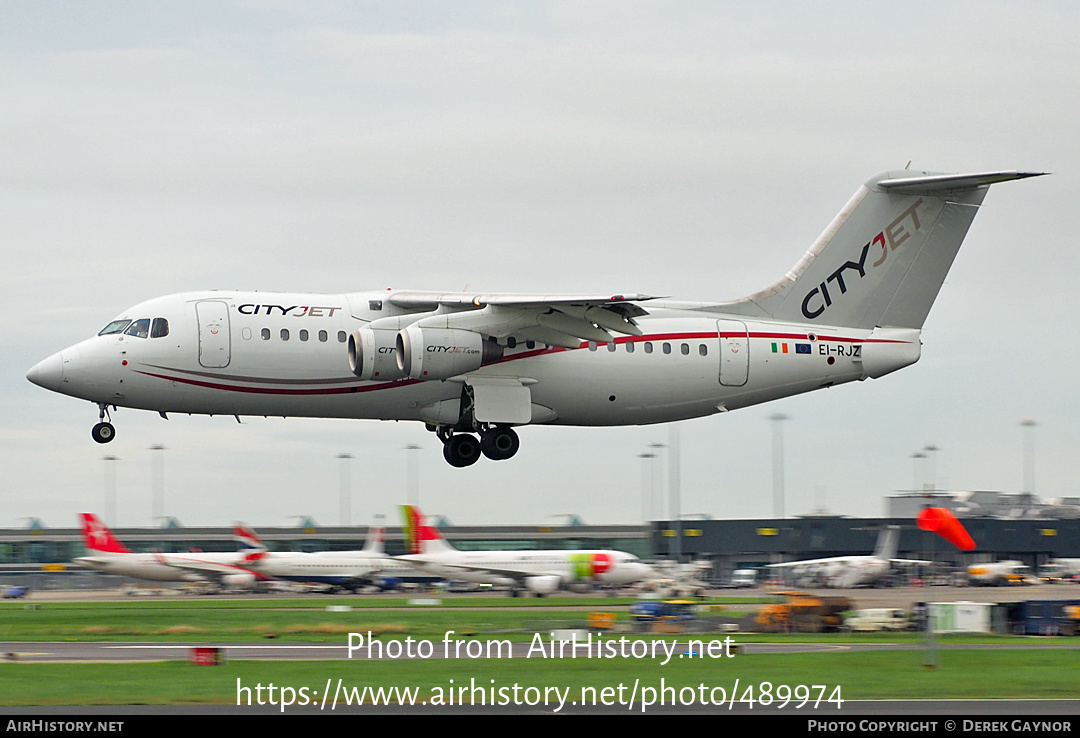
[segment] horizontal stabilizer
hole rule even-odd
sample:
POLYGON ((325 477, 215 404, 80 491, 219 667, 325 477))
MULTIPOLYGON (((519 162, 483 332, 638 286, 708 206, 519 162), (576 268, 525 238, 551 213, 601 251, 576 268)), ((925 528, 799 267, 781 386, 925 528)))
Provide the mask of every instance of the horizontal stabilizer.
POLYGON ((1046 175, 1046 172, 1021 172, 1014 170, 968 174, 944 174, 886 179, 877 182, 878 186, 888 191, 907 194, 922 194, 980 187, 1003 182, 1046 175))

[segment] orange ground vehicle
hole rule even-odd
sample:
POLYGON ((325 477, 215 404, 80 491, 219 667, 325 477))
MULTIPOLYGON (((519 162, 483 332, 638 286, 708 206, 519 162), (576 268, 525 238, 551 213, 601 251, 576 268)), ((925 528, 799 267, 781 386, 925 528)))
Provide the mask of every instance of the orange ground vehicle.
POLYGON ((766 605, 759 610, 756 621, 765 632, 823 632, 839 630, 843 623, 843 613, 853 609, 853 602, 846 597, 820 596, 805 592, 795 591, 775 592, 775 594, 787 598, 785 602, 766 605))

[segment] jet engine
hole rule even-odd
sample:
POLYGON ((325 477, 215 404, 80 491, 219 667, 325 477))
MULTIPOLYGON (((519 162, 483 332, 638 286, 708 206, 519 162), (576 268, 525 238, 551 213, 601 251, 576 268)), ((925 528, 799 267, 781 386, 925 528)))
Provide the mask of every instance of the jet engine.
POLYGON ((551 594, 558 591, 560 586, 560 577, 556 575, 539 575, 529 577, 525 579, 525 586, 529 591, 541 596, 551 594))
POLYGON ((427 380, 444 380, 479 368, 483 365, 502 359, 503 347, 494 341, 486 340, 478 333, 460 329, 424 328, 414 323, 398 332, 396 340, 396 364, 400 372, 412 379, 427 380))
POLYGON ((235 573, 222 576, 222 582, 225 587, 236 589, 251 589, 255 587, 256 578, 254 574, 248 573, 235 573))
POLYGON ((352 332, 348 340, 348 354, 350 368, 356 376, 363 380, 390 381, 403 378, 405 374, 398 367, 398 363, 395 358, 397 353, 396 343, 398 331, 389 329, 373 329, 366 326, 352 332))

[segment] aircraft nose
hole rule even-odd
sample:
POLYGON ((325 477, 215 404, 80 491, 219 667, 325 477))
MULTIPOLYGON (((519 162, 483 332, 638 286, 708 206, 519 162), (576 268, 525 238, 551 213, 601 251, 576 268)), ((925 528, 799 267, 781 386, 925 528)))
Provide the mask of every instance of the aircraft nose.
POLYGON ((63 379, 63 359, 60 351, 33 366, 26 374, 27 379, 33 383, 46 389, 59 392, 63 379))

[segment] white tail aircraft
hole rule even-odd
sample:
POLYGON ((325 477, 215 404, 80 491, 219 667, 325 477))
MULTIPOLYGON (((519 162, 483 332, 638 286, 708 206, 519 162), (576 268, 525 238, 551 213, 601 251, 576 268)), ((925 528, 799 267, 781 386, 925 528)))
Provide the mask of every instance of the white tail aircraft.
POLYGON ((563 589, 586 590, 598 585, 625 586, 646 580, 654 576, 652 568, 630 553, 612 550, 540 550, 460 551, 452 547, 434 527, 429 526, 418 508, 404 504, 403 511, 408 554, 397 558, 422 571, 446 578, 510 588, 513 597, 522 591, 535 593, 538 597, 563 589))
POLYGON ((800 586, 820 586, 840 588, 848 588, 871 585, 890 572, 894 565, 913 566, 930 566, 933 562, 926 560, 897 559, 896 554, 898 549, 900 526, 887 526, 880 531, 873 555, 854 555, 795 561, 768 565, 770 569, 785 569, 800 586))
POLYGON ((414 568, 386 555, 384 549, 384 529, 380 527, 371 528, 369 536, 362 549, 353 551, 291 552, 266 551, 250 557, 244 565, 250 571, 262 577, 295 582, 326 584, 338 588, 357 590, 366 585, 391 582, 408 581, 432 582, 439 578, 432 576, 420 576, 414 568))
POLYGON ((233 528, 242 550, 234 552, 203 553, 199 552, 179 553, 134 553, 122 544, 103 521, 92 513, 81 513, 83 539, 88 555, 73 560, 78 565, 111 574, 152 581, 187 582, 211 582, 222 586, 251 587, 260 579, 265 578, 247 569, 247 564, 265 554, 265 549, 251 530, 239 525, 233 528))
POLYGON ((633 294, 529 295, 397 291, 326 294, 203 292, 156 298, 127 309, 93 337, 48 357, 26 373, 31 383, 98 404, 100 418, 91 435, 101 444, 115 437, 108 408, 127 407, 169 413, 323 417, 422 421, 440 436, 448 463, 464 468, 483 456, 499 461, 515 455, 520 444, 514 427, 538 423, 583 426, 650 424, 704 416, 856 380, 880 377, 919 360, 921 327, 990 184, 1040 175, 1015 171, 948 175, 903 170, 874 176, 860 188, 795 266, 778 281, 757 293, 732 302, 686 303, 633 294))

